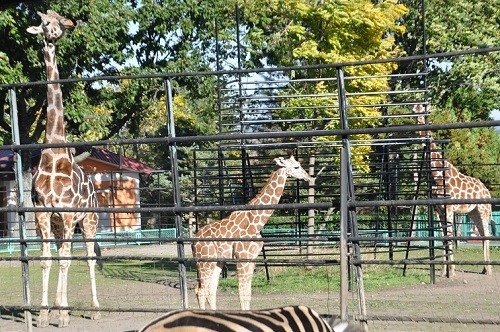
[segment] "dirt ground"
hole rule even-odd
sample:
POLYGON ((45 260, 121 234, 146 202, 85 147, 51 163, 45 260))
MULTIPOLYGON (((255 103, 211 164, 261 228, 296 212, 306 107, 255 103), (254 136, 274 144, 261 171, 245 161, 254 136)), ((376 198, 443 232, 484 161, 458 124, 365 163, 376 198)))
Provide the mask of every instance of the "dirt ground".
MULTIPOLYGON (((367 313, 371 319, 368 325, 369 331, 500 331, 500 274, 498 270, 491 276, 459 270, 456 277, 451 279, 438 278, 437 283, 433 285, 428 284, 366 293, 367 313), (490 322, 490 324, 470 324, 475 320, 481 322, 490 322), (461 318, 465 323, 450 323, 461 318), (402 317, 409 317, 404 321, 395 321, 402 317), (427 318, 432 318, 434 322, 426 322, 427 318)), ((136 331, 160 314, 156 313, 117 312, 103 312, 100 320, 94 321, 87 319, 80 313, 72 313, 70 325, 63 331, 112 331, 121 332, 136 331)), ((338 315, 339 299, 338 290, 326 293, 283 294, 285 295, 255 293, 252 302, 252 308, 269 307, 269 302, 276 306, 299 304, 310 306, 322 314, 338 315)), ((151 294, 153 303, 162 303, 165 308, 180 308, 180 293, 176 280, 152 283, 138 280, 127 282, 127 290, 133 289, 137 296, 144 294, 151 294)), ((124 255, 135 255, 168 257, 176 254, 176 246, 170 244, 141 246, 129 248, 125 254, 122 248, 108 249, 103 252, 103 256, 124 255)), ((0 332, 23 332, 28 330, 21 313, 5 312, 0 306, 0 332)), ((221 292, 218 297, 219 309, 234 309, 239 307, 237 295, 221 292)), ((54 320, 48 328, 31 327, 34 332, 46 332, 59 331, 54 320)), ((191 281, 188 292, 189 308, 197 308, 191 281)), ((124 307, 135 307, 130 302, 135 295, 124 295, 124 307)), ((356 303, 354 297, 349 305, 353 314, 357 314, 356 303)), ((102 307, 106 298, 100 300, 102 307)), ((186 255, 191 256, 188 247, 186 255)), ((32 317, 35 326, 36 317, 32 317)))

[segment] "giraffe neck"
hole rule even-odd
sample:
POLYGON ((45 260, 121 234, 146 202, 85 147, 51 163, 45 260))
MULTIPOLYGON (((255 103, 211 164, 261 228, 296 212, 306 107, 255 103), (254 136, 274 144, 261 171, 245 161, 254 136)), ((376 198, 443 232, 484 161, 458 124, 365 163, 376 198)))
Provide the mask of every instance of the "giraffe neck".
MULTIPOLYGON (((66 139, 64 123, 64 112, 62 98, 62 91, 59 83, 51 83, 47 85, 47 107, 46 130, 45 143, 55 143, 66 142, 66 139)), ((43 50, 45 63, 47 72, 47 80, 50 81, 59 80, 59 75, 55 53, 55 45, 51 43, 46 43, 43 50)))
MULTIPOLYGON (((248 202, 249 205, 265 205, 278 204, 281 197, 283 193, 287 178, 286 170, 283 167, 272 172, 266 184, 253 199, 248 202)), ((259 232, 262 229, 274 211, 273 209, 268 209, 264 210, 251 210, 255 217, 251 219, 259 232)))
POLYGON ((433 140, 431 135, 430 149, 430 153, 431 173, 435 183, 436 187, 436 192, 449 196, 450 195, 454 197, 456 196, 455 188, 461 184, 456 182, 462 181, 464 176, 448 161, 444 159, 442 154, 438 151, 441 150, 433 140))

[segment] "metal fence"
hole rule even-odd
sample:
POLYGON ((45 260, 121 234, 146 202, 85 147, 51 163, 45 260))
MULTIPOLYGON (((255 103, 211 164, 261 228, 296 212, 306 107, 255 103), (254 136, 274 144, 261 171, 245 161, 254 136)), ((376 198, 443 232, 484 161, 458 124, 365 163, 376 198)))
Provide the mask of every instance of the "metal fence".
MULTIPOLYGON (((345 74, 345 68, 383 62, 396 62, 437 58, 444 55, 434 54, 425 56, 330 65, 205 73, 163 74, 132 77, 136 79, 163 80, 168 108, 166 123, 169 135, 164 137, 69 143, 56 145, 17 144, 0 147, 17 152, 59 146, 77 147, 162 144, 167 147, 172 166, 171 170, 157 170, 155 175, 168 177, 172 186, 168 188, 158 187, 156 193, 171 189, 172 201, 133 207, 101 207, 95 210, 101 213, 141 213, 143 231, 103 233, 96 239, 106 250, 103 255, 106 286, 100 291, 103 312, 160 312, 193 306, 194 293, 191 289, 195 281, 194 259, 189 255, 189 245, 194 239, 192 234, 207 221, 219 219, 233 211, 263 208, 244 205, 262 187, 274 166, 271 158, 284 154, 283 150, 292 149, 304 167, 309 166, 316 178, 313 195, 310 187, 298 181, 290 181, 280 204, 267 207, 276 210, 264 232, 264 250, 257 263, 268 271, 269 266, 340 267, 340 283, 335 291, 339 300, 334 311, 341 317, 353 316, 362 321, 377 320, 367 309, 362 267, 369 265, 417 265, 429 269, 429 283, 435 283, 435 266, 442 263, 436 252, 442 248, 441 240, 500 240, 499 236, 482 237, 464 233, 445 239, 439 235, 440 226, 432 220, 424 226, 411 227, 417 220, 415 211, 426 212, 435 204, 466 203, 500 204, 499 198, 453 200, 442 198, 428 198, 431 186, 425 175, 428 171, 425 153, 421 146, 427 140, 415 134, 419 130, 432 130, 500 126, 500 121, 435 125, 417 125, 411 107, 425 102, 425 89, 406 83, 401 91, 381 91, 349 92, 349 81, 382 79, 418 81, 426 74, 353 77, 345 74), (176 137, 172 98, 172 82, 179 76, 214 75, 220 79, 233 75, 239 77, 237 86, 221 84, 220 135, 176 137), (190 171, 194 182, 188 185, 180 181, 177 144, 194 142, 218 142, 215 148, 195 151, 190 171), (382 247, 388 258, 374 260, 363 259, 365 251, 382 247), (330 87, 329 92, 319 93, 308 92, 307 86, 320 83, 330 87), (398 258, 398 251, 419 252, 419 260, 398 258), (305 77, 299 80, 287 79, 286 72, 303 71, 305 77), (379 103, 363 104, 360 97, 380 95, 379 103), (153 230, 147 230, 149 217, 158 219, 153 230), (170 285, 169 291, 162 294, 153 286, 170 285), (273 76, 274 80, 257 80, 262 73, 273 76), (140 245, 142 251, 134 251, 129 255, 125 249, 140 245), (187 191, 192 194, 189 201, 182 200, 187 191), (366 116, 364 108, 376 111, 366 116), (293 102, 299 99, 308 106, 293 102), (168 246, 173 252, 163 252, 168 246), (340 128, 332 129, 334 123, 340 128)), ((42 240, 24 235, 35 221, 25 217, 36 211, 59 212, 58 208, 32 208, 19 193, 16 204, 0 208, 3 213, 16 215, 20 238, 0 238, 0 245, 7 247, 8 255, 0 256, 1 266, 9 272, 0 307, 11 312, 34 312, 44 308, 27 299, 40 297, 40 288, 34 285, 40 278, 33 265, 41 259, 35 254, 42 240), (19 253, 11 248, 26 248, 19 253)), ((81 302, 87 286, 80 285, 69 309, 77 311, 93 310, 81 302)), ((10 89, 13 106, 16 89, 23 89, 22 85, 1 85, 1 89, 10 89)), ((75 273, 82 274, 79 263, 87 257, 73 255, 75 273)), ((77 236, 72 240, 76 253, 86 240, 77 236)), ((287 293, 281 301, 270 302, 275 305, 297 300, 287 293)), ((86 82, 118 80, 122 77, 100 77, 86 82)), ((226 307, 234 308, 233 296, 225 295, 226 307)), ((500 324, 494 316, 486 322, 474 321, 485 324, 500 324)), ((433 321, 433 317, 414 317, 415 321, 433 321)), ((22 179, 21 168, 15 167, 16 179, 22 179)), ((332 313, 331 307, 319 306, 317 310, 332 313)), ((396 316, 384 320, 406 320, 404 315, 396 316)), ((317 299, 300 298, 314 306, 317 299)), ((480 261, 456 262, 478 266, 480 261)), ((477 55, 497 50, 475 50, 477 55)), ((90 210, 77 208, 73 211, 86 212, 90 210)), ((472 317, 461 321, 472 322, 476 318, 472 317)), ((499 265, 500 261, 492 260, 491 265, 499 265)), ((474 51, 454 53, 459 56, 474 51)), ((443 154, 447 142, 443 141, 443 154)))

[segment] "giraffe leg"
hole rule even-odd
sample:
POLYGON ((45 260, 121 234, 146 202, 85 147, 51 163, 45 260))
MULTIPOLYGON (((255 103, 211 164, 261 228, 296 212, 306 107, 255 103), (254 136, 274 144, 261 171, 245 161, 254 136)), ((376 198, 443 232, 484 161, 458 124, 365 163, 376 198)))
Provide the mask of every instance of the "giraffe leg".
MULTIPOLYGON (((490 236, 489 227, 489 220, 491 217, 491 212, 488 211, 488 208, 483 205, 479 205, 477 208, 469 213, 469 216, 476 226, 480 235, 483 236, 490 236)), ((490 261, 490 257, 489 240, 483 240, 483 258, 485 262, 490 261)), ((492 266, 488 264, 485 264, 482 273, 488 275, 492 275, 492 266)))
MULTIPOLYGON (((40 262, 42 270, 42 296, 41 307, 48 307, 48 292, 49 280, 50 272, 52 264, 50 246, 50 242, 42 242, 42 252, 41 256, 49 259, 42 259, 40 262)), ((48 213, 43 212, 39 213, 36 213, 36 219, 38 223, 40 230, 43 239, 48 239, 50 235, 50 218, 48 213)), ((37 321, 37 327, 47 327, 50 321, 49 318, 49 309, 41 309, 37 321)))
POLYGON ((210 283, 212 272, 215 268, 216 264, 215 262, 198 262, 197 264, 198 278, 198 282, 195 288, 195 290, 198 302, 199 308, 204 310, 206 307, 206 302, 209 297, 209 293, 210 283))
MULTIPOLYGON (((87 263, 89 270, 91 285, 91 307, 95 309, 99 309, 99 302, 97 297, 96 276, 95 272, 96 260, 92 259, 88 259, 87 263)), ((90 257, 95 256, 94 247, 94 242, 87 242, 86 245, 87 251, 87 255, 90 257)), ((93 310, 90 314, 90 319, 95 320, 100 319, 100 312, 97 310, 93 310)))
POLYGON ((251 262, 238 262, 237 265, 238 283, 239 295, 241 310, 250 310, 250 305, 252 293, 252 282, 253 274, 255 267, 255 263, 251 262))
MULTIPOLYGON (((444 241, 444 260, 451 263, 443 265, 441 276, 450 278, 456 276, 455 270, 455 266, 453 263, 454 259, 453 254, 453 241, 444 241)), ((453 229, 454 213, 451 209, 446 211, 446 216, 440 216, 440 220, 445 220, 445 222, 442 222, 443 236, 453 236, 453 229)))
MULTIPOLYGON (((87 263, 89 270, 90 279, 91 283, 91 308, 95 309, 99 309, 99 302, 97 296, 96 276, 95 272, 96 260, 94 259, 88 259, 87 263)), ((95 227, 89 227, 88 224, 89 218, 94 221, 89 223, 92 225, 97 225, 97 216, 94 212, 94 214, 88 214, 83 224, 82 223, 83 227, 85 239, 95 239, 95 227)), ((90 242, 86 242, 86 249, 88 257, 96 257, 95 247, 99 245, 91 240, 90 242)), ((100 319, 101 316, 99 310, 92 310, 90 314, 90 319, 95 320, 100 319)))
POLYGON ((208 295, 208 302, 211 310, 216 310, 216 298, 218 285, 221 272, 224 264, 222 262, 218 262, 214 267, 210 279, 208 295))
MULTIPOLYGON (((484 240, 483 243, 483 253, 484 261, 486 262, 490 261, 489 240, 484 240)), ((482 273, 488 275, 492 275, 492 266, 490 265, 485 265, 485 266, 483 269, 482 273)))
MULTIPOLYGON (((55 305, 58 306, 68 306, 67 291, 67 287, 68 273, 71 263, 71 259, 61 259, 59 262, 59 274, 57 286, 56 300, 55 305)), ((59 311, 58 316, 58 327, 65 327, 69 325, 70 318, 68 310, 64 309, 59 311)), ((69 257, 71 254, 71 246, 70 242, 63 242, 59 249, 59 257, 69 257)))
POLYGON ((235 246, 235 258, 245 260, 237 263, 238 286, 239 290, 240 305, 242 310, 250 310, 250 305, 252 293, 252 280, 255 267, 255 263, 252 261, 247 261, 257 258, 263 246, 263 242, 259 241, 253 242, 237 243, 235 246))

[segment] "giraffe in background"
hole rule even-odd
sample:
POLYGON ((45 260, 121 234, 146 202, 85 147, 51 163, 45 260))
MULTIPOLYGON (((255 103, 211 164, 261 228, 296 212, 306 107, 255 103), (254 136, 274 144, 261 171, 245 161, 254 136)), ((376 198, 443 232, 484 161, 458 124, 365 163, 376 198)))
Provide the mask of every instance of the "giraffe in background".
MULTIPOLYGON (((251 261, 257 257, 261 250, 263 245, 260 232, 275 210, 269 209, 264 210, 252 210, 234 211, 226 218, 220 221, 205 225, 194 235, 201 240, 193 242, 192 246, 193 256, 197 259, 216 259, 233 258, 246 260, 237 263, 237 272, 241 310, 250 310, 251 286, 255 263, 251 261), (201 239, 216 239, 218 238, 235 238, 235 241, 204 241, 201 239), (240 238, 256 239, 256 241, 236 241, 240 238)), ((286 182, 288 176, 298 179, 302 179, 311 182, 313 179, 291 155, 288 160, 282 157, 274 159, 279 167, 271 173, 267 183, 247 205, 263 205, 278 204, 283 193, 286 182)), ((216 309, 216 295, 219 279, 224 262, 197 261, 198 282, 195 289, 200 309, 205 309, 205 303, 207 299, 211 309, 216 309)))
MULTIPOLYGON (((97 208, 97 201, 93 185, 81 168, 76 163, 68 147, 46 148, 42 150, 38 168, 33 179, 33 201, 35 207, 47 207, 68 208, 67 212, 52 212, 38 211, 34 213, 42 239, 48 240, 52 232, 55 239, 72 239, 76 224, 79 223, 85 239, 94 239, 97 230, 98 216, 96 212, 72 212, 70 208, 97 208)), ((27 28, 28 33, 41 34, 44 38, 43 54, 46 67, 48 81, 59 80, 59 74, 56 62, 55 42, 61 38, 66 30, 74 26, 72 21, 61 16, 55 12, 50 10, 45 14, 38 12, 42 22, 40 26, 27 28)), ((66 142, 62 96, 62 91, 59 83, 49 83, 47 87, 47 110, 45 143, 62 143, 66 142)), ((67 295, 67 285, 68 271, 71 264, 71 259, 60 259, 59 264, 59 275, 58 279, 55 306, 68 306, 67 295)), ((41 259, 42 275, 42 301, 41 306, 48 306, 48 290, 50 270, 52 264, 50 248, 50 242, 42 242, 42 257, 47 259, 41 259)), ((91 305, 93 309, 99 309, 99 303, 97 298, 95 268, 96 259, 88 259, 88 266, 90 271, 91 289, 91 305)), ((69 258, 71 254, 71 242, 57 242, 58 253, 61 258, 69 258)), ((58 327, 68 326, 70 319, 68 310, 60 310, 52 313, 58 316, 58 327)), ((50 323, 48 309, 41 309, 38 319, 38 327, 47 327, 50 323)), ((90 240, 86 245, 87 256, 92 257, 100 254, 98 244, 90 240)), ((99 310, 93 310, 90 317, 96 319, 100 318, 99 310)))
MULTIPOLYGON (((478 199, 491 198, 490 192, 484 184, 478 179, 465 175, 460 172, 448 161, 444 160, 439 148, 434 141, 430 131, 420 131, 419 135, 429 139, 430 147, 430 155, 431 173, 435 184, 432 191, 433 197, 449 197, 452 199, 478 199)), ((492 213, 492 209, 491 204, 455 204, 453 205, 435 205, 436 211, 443 228, 444 236, 451 236, 452 234, 455 213, 463 214, 467 214, 478 230, 481 236, 490 236, 488 225, 491 219, 492 213)), ((414 113, 420 114, 417 118, 419 124, 425 124, 425 117, 426 107, 422 105, 415 105, 413 109, 414 113)), ((490 261, 489 240, 483 240, 483 254, 485 262, 490 261)), ((448 260, 453 261, 453 241, 447 241, 447 250, 449 254, 448 260)), ((483 273, 488 275, 492 274, 492 269, 491 265, 485 264, 483 273)), ((449 265, 449 272, 448 276, 451 277, 455 275, 455 264, 449 265)), ((445 264, 442 271, 442 276, 446 276, 447 269, 445 264)))

